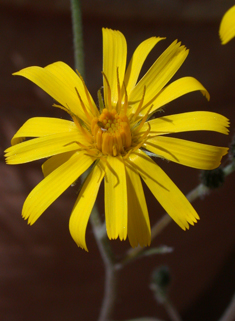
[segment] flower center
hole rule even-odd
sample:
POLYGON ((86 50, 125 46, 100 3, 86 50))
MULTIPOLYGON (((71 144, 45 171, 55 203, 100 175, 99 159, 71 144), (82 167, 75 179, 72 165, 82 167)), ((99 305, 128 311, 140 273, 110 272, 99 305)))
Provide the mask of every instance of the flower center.
POLYGON ((98 117, 94 117, 91 124, 91 128, 92 134, 94 138, 96 146, 103 154, 108 154, 114 156, 125 153, 125 150, 129 148, 131 145, 132 140, 130 127, 128 117, 123 113, 118 114, 114 108, 110 112, 108 109, 104 108, 101 115, 98 117))

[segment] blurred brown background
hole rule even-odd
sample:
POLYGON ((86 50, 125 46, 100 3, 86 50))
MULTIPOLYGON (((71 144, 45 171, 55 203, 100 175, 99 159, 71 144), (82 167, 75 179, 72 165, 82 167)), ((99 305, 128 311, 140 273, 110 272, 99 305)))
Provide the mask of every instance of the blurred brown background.
MULTIPOLYGON (((77 186, 71 188, 52 205, 32 227, 21 218, 21 208, 26 197, 31 190, 42 178, 39 162, 15 166, 6 166, 2 155, 0 166, 0 304, 0 320, 7 321, 96 320, 100 309, 104 287, 104 268, 90 226, 87 231, 88 253, 77 248, 68 231, 69 216, 76 197, 77 186)), ((82 0, 83 13, 86 73, 86 83, 94 98, 101 85, 102 53, 102 42, 101 27, 108 27, 122 31, 127 38, 129 59, 138 43, 152 36, 166 36, 167 40, 160 42, 150 55, 145 65, 145 70, 175 38, 179 39, 191 50, 188 58, 175 77, 194 76, 207 88, 211 95, 209 104, 198 92, 187 95, 171 103, 165 109, 166 114, 194 110, 212 110, 223 114, 232 120, 230 137, 206 133, 191 133, 183 136, 196 141, 228 145, 234 133, 235 83, 235 39, 225 46, 220 45, 218 30, 221 16, 235 1, 215 0, 82 0)), ((217 320, 224 311, 235 289, 234 206, 234 175, 230 175, 222 188, 195 202, 194 206, 202 219, 186 233, 172 222, 153 243, 152 247, 164 244, 175 248, 173 253, 141 259, 126 267, 121 273, 118 298, 114 314, 114 321, 137 317, 151 316, 169 320, 163 308, 155 303, 149 284, 150 276, 154 268, 167 263, 172 273, 171 299, 185 321, 204 320, 217 320)), ((12 72, 31 65, 44 66, 60 59, 73 67, 73 44, 69 0, 0 0, 0 38, 1 42, 0 65, 1 70, 0 85, 0 96, 1 152, 10 145, 10 139, 19 127, 30 117, 41 116, 68 117, 62 111, 52 108, 52 99, 30 82, 22 78, 11 76, 12 72)), ((158 162, 185 194, 199 182, 199 171, 161 161, 158 162)), ((152 196, 147 193, 148 205, 152 225, 164 213, 152 196)), ((118 256, 130 247, 128 242, 111 241, 118 256)), ((100 197, 103 204, 102 191, 100 197)))

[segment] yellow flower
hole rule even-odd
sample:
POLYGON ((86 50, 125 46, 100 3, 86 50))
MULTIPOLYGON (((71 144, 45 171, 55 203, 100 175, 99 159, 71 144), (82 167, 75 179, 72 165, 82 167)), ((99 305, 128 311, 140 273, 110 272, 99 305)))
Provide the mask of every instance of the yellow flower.
POLYGON ((222 158, 227 152, 227 148, 208 145, 171 137, 168 135, 181 132, 205 130, 228 134, 228 120, 222 115, 211 112, 190 112, 155 118, 151 117, 164 105, 177 98, 192 91, 200 91, 209 99, 208 91, 193 77, 184 77, 167 84, 185 60, 189 51, 175 40, 155 62, 141 80, 138 79, 143 63, 151 50, 162 38, 152 37, 141 43, 136 49, 126 71, 127 46, 125 38, 121 32, 103 28, 103 96, 99 90, 99 107, 96 106, 84 83, 83 78, 63 62, 57 62, 43 68, 37 67, 30 67, 14 73, 30 80, 40 87, 60 104, 56 106, 65 110, 71 117, 72 121, 53 118, 30 118, 17 132, 12 139, 12 146, 6 150, 6 160, 8 164, 18 164, 49 157, 42 166, 43 173, 45 177, 31 192, 24 203, 22 215, 32 225, 48 207, 76 180, 91 166, 90 172, 83 185, 73 208, 69 224, 71 235, 79 247, 87 250, 85 235, 87 224, 101 183, 104 177, 105 199, 105 217, 108 238, 125 240, 128 236, 131 246, 145 246, 151 243, 151 232, 148 211, 142 185, 141 178, 174 221, 184 230, 195 223, 199 217, 187 199, 165 173, 148 155, 152 155, 191 167, 207 170, 218 167, 222 158), (25 137, 32 138, 24 141, 25 137))
POLYGON ((234 37, 235 37, 235 5, 229 9, 224 15, 221 21, 220 27, 219 29, 219 33, 221 40, 222 44, 226 44, 227 43, 234 37))

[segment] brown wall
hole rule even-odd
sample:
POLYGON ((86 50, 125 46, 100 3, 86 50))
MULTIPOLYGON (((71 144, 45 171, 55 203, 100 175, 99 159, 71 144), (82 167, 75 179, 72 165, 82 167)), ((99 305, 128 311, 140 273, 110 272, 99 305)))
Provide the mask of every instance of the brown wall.
MULTIPOLYGON (((103 293, 104 270, 90 225, 86 234, 90 253, 77 248, 68 231, 69 215, 76 197, 77 187, 71 188, 52 205, 34 226, 29 227, 21 217, 22 204, 29 192, 42 178, 39 162, 15 166, 6 166, 2 156, 0 166, 0 317, 4 321, 97 320, 103 293)), ((231 121, 231 133, 229 137, 199 133, 186 136, 197 141, 228 145, 234 133, 235 116, 233 111, 235 104, 235 39, 225 46, 221 46, 218 34, 219 23, 223 13, 232 5, 234 1, 194 1, 178 0, 170 1, 106 0, 100 1, 83 0, 86 74, 86 83, 94 98, 101 85, 102 51, 101 27, 108 27, 122 31, 127 38, 129 59, 135 47, 146 38, 153 36, 167 36, 151 54, 145 68, 149 66, 172 41, 177 38, 190 49, 190 55, 175 77, 194 76, 207 88, 211 95, 209 104, 199 93, 190 94, 169 104, 166 109, 167 113, 194 110, 209 110, 225 114, 231 121)), ((118 320, 144 316, 153 316, 168 320, 163 308, 156 305, 149 287, 149 281, 153 268, 167 263, 172 273, 171 299, 185 321, 204 320, 217 320, 224 310, 234 292, 235 284, 234 269, 235 265, 234 252, 234 178, 232 174, 221 189, 202 199, 196 201, 194 205, 202 219, 186 233, 173 223, 153 242, 152 246, 167 245, 174 248, 174 253, 138 260, 122 271, 114 318, 118 320)), ((60 59, 73 67, 73 44, 68 0, 41 1, 1 1, 0 3, 0 98, 1 152, 8 146, 15 131, 30 117, 41 116, 68 117, 63 112, 51 107, 52 99, 25 79, 11 76, 12 72, 31 65, 44 66, 60 59)), ((198 183, 199 171, 160 161, 158 162, 185 194, 198 183)), ((148 204, 152 224, 158 220, 164 212, 149 193, 148 204)), ((111 241, 117 254, 121 254, 130 246, 127 242, 111 241)), ((102 193, 100 197, 103 204, 102 193)))

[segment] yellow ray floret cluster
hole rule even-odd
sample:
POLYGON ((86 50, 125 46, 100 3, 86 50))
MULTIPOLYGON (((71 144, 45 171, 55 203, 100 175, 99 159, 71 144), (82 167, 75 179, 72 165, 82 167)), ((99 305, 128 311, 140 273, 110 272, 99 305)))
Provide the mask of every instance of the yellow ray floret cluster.
POLYGON ((224 15, 221 21, 221 22, 219 30, 219 34, 221 39, 222 44, 224 44, 228 43, 231 39, 235 37, 235 5, 229 9, 224 15))
POLYGON ((153 37, 146 40, 137 47, 126 70, 127 45, 125 38, 121 32, 103 28, 103 92, 98 91, 99 107, 95 104, 81 76, 63 62, 57 62, 43 68, 37 67, 29 67, 15 73, 32 81, 50 95, 57 102, 56 106, 65 110, 71 117, 72 121, 53 118, 33 118, 28 120, 12 138, 12 146, 6 150, 6 163, 11 164, 18 164, 40 159, 47 158, 42 167, 44 178, 31 192, 24 203, 22 216, 32 225, 48 207, 76 180, 90 167, 90 171, 81 189, 72 211, 69 224, 71 235, 79 247, 87 250, 85 235, 87 224, 102 181, 104 178, 105 198, 105 219, 108 238, 125 240, 128 236, 131 246, 145 246, 151 243, 151 232, 148 211, 142 185, 142 180, 175 222, 184 230, 195 223, 199 218, 191 204, 161 168, 148 155, 154 155, 183 165, 206 170, 218 167, 221 159, 227 152, 227 148, 207 145, 168 136, 173 133, 192 131, 212 131, 228 134, 228 120, 222 115, 211 112, 189 112, 155 118, 151 117, 160 107, 185 94, 195 91, 200 91, 209 99, 208 91, 193 77, 185 77, 168 84, 188 55, 188 50, 175 40, 160 56, 140 81, 139 76, 143 64, 150 51, 162 38, 153 37))

